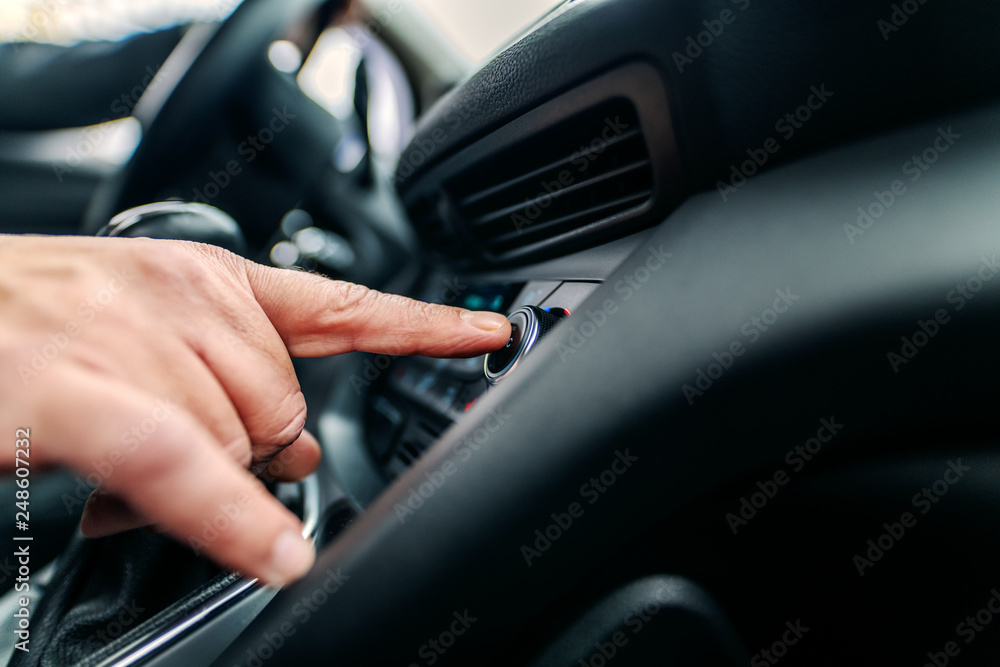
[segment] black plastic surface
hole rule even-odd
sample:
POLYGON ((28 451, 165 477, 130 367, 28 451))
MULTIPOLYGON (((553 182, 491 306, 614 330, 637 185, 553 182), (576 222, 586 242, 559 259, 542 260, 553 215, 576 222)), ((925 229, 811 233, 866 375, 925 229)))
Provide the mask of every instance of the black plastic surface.
MULTIPOLYGON (((247 643, 278 627, 301 596, 315 589, 329 568, 342 568, 351 578, 269 663, 293 665, 324 654, 345 664, 411 664, 428 637, 437 636, 458 612, 478 615, 476 625, 436 664, 503 664, 501 648, 555 597, 586 580, 605 558, 638 532, 755 471, 768 471, 823 418, 834 418, 850 432, 840 451, 860 458, 878 456, 884 439, 897 432, 948 432, 953 439, 995 430, 1000 362, 994 335, 1000 320, 1000 280, 983 280, 997 276, 1000 146, 999 109, 988 108, 840 149, 758 176, 739 193, 739 206, 713 192, 696 197, 671 216, 584 306, 603 315, 587 327, 572 320, 548 337, 509 380, 486 396, 321 556, 313 576, 281 593, 245 633, 247 643), (945 156, 895 199, 890 211, 858 235, 846 227, 900 176, 900 165, 948 131, 958 135, 945 156), (576 523, 528 564, 522 548, 580 497, 581 484, 617 464, 624 479, 598 498, 576 523), (900 364, 889 356, 942 308, 949 317, 932 340, 900 364), (401 519, 396 510, 419 485, 447 466, 453 471, 419 509, 401 519), (976 297, 953 303, 953 291, 980 275, 976 297), (480 435, 478 447, 466 457, 462 448, 480 435), (743 352, 727 358, 737 341, 743 352)), ((243 653, 239 642, 218 665, 238 663, 243 653)), ((611 3, 581 3, 598 9, 611 3)))
POLYGON ((588 0, 577 3, 497 56, 427 113, 400 164, 420 165, 400 180, 400 189, 407 194, 428 170, 479 138, 623 61, 643 60, 655 66, 667 89, 674 129, 686 176, 694 190, 710 187, 767 140, 775 137, 782 147, 767 164, 767 168, 822 145, 832 145, 848 138, 994 98, 1000 93, 1000 50, 995 48, 995 26, 1000 24, 1000 6, 971 0, 918 3, 916 14, 904 13, 902 26, 891 22, 895 5, 858 0, 830 3, 741 0, 588 0), (778 122, 807 102, 813 87, 825 86, 833 94, 805 125, 776 128, 778 122))
POLYGON ((647 577, 624 586, 590 608, 533 663, 531 667, 574 667, 607 664, 613 660, 617 667, 646 667, 653 664, 663 667, 733 667, 747 665, 748 658, 728 618, 709 594, 695 583, 681 577, 660 575, 647 577))

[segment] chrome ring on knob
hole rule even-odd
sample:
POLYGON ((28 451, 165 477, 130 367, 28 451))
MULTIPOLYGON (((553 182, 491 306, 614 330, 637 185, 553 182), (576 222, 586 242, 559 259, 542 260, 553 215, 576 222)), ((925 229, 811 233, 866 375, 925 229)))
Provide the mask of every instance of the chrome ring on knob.
POLYGON ((498 352, 488 354, 484 362, 484 370, 487 381, 492 385, 496 385, 500 381, 516 367, 522 357, 533 347, 539 336, 539 320, 532 306, 526 306, 515 311, 508 317, 512 327, 512 336, 507 346, 515 344, 515 327, 519 327, 523 332, 519 342, 517 340, 517 348, 509 362, 500 369, 490 369, 491 361, 498 352))

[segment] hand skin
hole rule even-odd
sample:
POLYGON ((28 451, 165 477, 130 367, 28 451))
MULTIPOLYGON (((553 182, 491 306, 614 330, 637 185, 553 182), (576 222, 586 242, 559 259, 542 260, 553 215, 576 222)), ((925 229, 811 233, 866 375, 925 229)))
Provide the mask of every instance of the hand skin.
POLYGON ((85 510, 82 526, 88 537, 108 534, 143 523, 153 523, 185 544, 195 544, 218 563, 277 587, 303 576, 315 558, 313 546, 301 536, 302 525, 246 469, 261 470, 283 449, 281 470, 266 468, 286 481, 305 477, 317 467, 321 451, 314 437, 303 431, 307 409, 289 357, 327 356, 354 351, 447 357, 473 357, 504 346, 511 332, 504 316, 423 303, 304 273, 261 266, 215 247, 179 241, 0 235, 0 428, 9 441, 0 463, 6 471, 14 466, 13 438, 17 428, 31 427, 30 467, 65 465, 101 481, 85 510), (214 521, 225 528, 206 541, 206 526, 214 521))

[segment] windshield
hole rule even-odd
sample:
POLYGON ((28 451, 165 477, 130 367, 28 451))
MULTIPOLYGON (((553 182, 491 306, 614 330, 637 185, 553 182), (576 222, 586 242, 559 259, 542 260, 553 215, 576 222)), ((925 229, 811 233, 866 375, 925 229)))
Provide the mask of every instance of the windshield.
POLYGON ((477 63, 484 60, 506 42, 557 5, 561 4, 563 0, 408 0, 419 7, 460 54, 471 62, 477 63))
MULTIPOLYGON (((48 42, 65 44, 91 40, 117 40, 138 32, 149 31, 191 21, 210 21, 225 18, 242 0, 0 0, 0 41, 48 42)), ((417 6, 459 53, 471 63, 478 63, 563 0, 403 0, 417 6)))
POLYGON ((0 42, 41 42, 67 45, 82 41, 119 40, 137 33, 151 31, 194 21, 216 21, 227 17, 242 0, 0 0, 0 42))

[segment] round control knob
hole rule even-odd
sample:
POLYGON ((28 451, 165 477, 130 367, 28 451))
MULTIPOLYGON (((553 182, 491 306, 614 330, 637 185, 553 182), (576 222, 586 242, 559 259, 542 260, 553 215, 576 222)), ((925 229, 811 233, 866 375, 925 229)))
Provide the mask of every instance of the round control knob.
POLYGON ((487 381, 492 385, 496 384, 514 369, 522 357, 528 353, 538 340, 548 333, 562 317, 534 306, 525 306, 512 313, 508 318, 511 324, 511 336, 505 347, 486 356, 484 367, 487 381))

